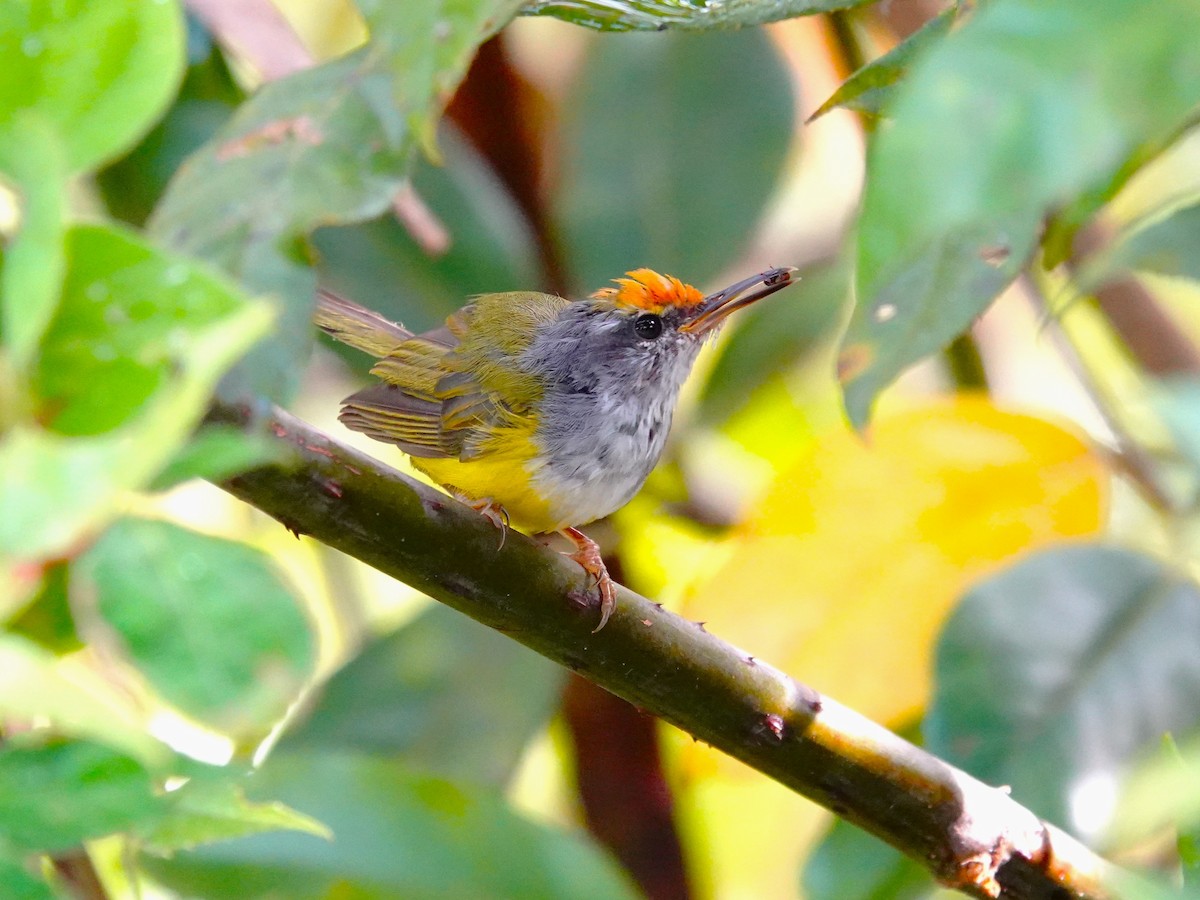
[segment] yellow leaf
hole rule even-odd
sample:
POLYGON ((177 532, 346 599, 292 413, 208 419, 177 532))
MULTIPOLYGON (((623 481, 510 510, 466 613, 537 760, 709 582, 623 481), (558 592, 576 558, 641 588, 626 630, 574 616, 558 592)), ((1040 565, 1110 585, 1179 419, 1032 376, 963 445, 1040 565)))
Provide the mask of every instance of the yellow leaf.
POLYGON ((744 530, 725 566, 690 599, 686 612, 718 634, 876 720, 893 723, 912 718, 926 703, 933 643, 956 597, 973 581, 1024 552, 1058 541, 1094 534, 1103 523, 1108 479, 1100 459, 1080 436, 1043 419, 998 409, 983 397, 963 396, 880 419, 865 441, 843 430, 818 439, 804 458, 776 481, 744 530))

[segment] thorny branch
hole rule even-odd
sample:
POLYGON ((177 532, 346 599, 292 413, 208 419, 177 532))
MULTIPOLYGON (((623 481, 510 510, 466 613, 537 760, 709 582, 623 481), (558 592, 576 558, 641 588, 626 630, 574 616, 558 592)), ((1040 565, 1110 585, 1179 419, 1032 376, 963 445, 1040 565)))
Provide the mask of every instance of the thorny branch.
POLYGON ((597 616, 582 569, 534 540, 514 532, 499 550, 493 526, 468 508, 340 444, 285 413, 273 410, 256 415, 246 409, 222 405, 213 412, 213 420, 269 433, 287 451, 289 462, 269 465, 230 480, 222 487, 301 534, 309 535, 419 589, 545 655, 621 697, 731 755, 873 833, 927 866, 941 882, 976 897, 1036 898, 1101 898, 1105 863, 1067 835, 1040 820, 1005 793, 980 782, 819 693, 631 591, 618 587, 619 608, 603 631, 592 634, 597 616))

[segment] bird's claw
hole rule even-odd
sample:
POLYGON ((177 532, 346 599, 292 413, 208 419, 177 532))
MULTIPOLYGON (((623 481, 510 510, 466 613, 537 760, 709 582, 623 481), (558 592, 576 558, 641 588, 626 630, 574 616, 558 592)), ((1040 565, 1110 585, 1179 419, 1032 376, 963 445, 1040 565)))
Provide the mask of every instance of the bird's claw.
POLYGON ((509 516, 504 507, 490 498, 479 500, 463 497, 459 497, 462 501, 488 519, 500 532, 500 540, 497 550, 502 550, 505 544, 507 531, 510 526, 509 516))
POLYGON ((581 566, 588 575, 595 579, 595 584, 600 596, 600 621, 593 633, 600 631, 606 624, 616 608, 615 584, 609 574, 602 558, 599 545, 576 528, 566 528, 561 532, 576 544, 577 550, 569 557, 581 566))

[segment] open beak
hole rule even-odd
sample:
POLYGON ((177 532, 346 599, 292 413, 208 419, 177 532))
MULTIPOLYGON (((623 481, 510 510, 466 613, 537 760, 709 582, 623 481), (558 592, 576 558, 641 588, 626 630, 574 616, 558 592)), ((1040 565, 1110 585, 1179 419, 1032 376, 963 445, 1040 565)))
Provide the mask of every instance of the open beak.
POLYGON ((691 311, 691 318, 678 329, 687 333, 704 334, 716 328, 733 312, 776 292, 794 282, 793 274, 798 270, 793 267, 777 267, 740 281, 708 296, 691 311))

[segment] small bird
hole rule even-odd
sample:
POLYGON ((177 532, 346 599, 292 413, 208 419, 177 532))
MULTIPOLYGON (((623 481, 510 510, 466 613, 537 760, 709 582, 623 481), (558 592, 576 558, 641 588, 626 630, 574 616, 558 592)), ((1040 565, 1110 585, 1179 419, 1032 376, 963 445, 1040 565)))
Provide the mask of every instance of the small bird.
POLYGON ((578 548, 571 556, 595 579, 600 598, 600 631, 615 609, 615 591, 596 543, 577 528, 623 507, 639 490, 663 451, 680 389, 704 341, 734 312, 792 283, 793 267, 765 271, 707 296, 675 278, 642 268, 579 301, 531 291, 482 294, 448 318, 444 327, 419 336, 377 314, 323 290, 319 292, 315 323, 330 336, 379 359, 370 372, 380 380, 344 399, 339 419, 349 428, 401 448, 420 470, 503 529, 510 523, 528 533, 562 533, 578 548))

